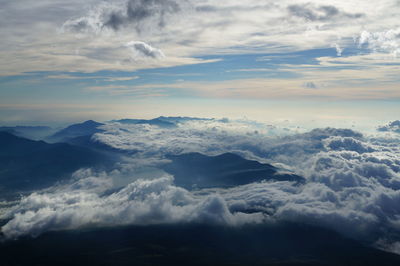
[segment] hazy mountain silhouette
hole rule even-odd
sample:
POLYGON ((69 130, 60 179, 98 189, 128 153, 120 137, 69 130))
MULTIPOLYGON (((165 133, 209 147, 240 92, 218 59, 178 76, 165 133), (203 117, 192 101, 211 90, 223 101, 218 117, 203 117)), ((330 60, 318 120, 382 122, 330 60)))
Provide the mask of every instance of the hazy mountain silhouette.
POLYGON ((213 120, 211 119, 202 118, 184 117, 169 117, 161 116, 156 118, 147 120, 145 119, 126 119, 114 120, 111 122, 117 122, 125 124, 146 124, 158 126, 162 128, 172 128, 177 127, 177 123, 182 123, 190 121, 194 121, 213 120))
POLYGON ((3 126, 4 127, 0 127, 0 131, 3 132, 8 132, 14 135, 18 136, 35 140, 43 139, 54 131, 52 128, 45 126, 15 126, 11 127, 3 126))
POLYGON ((7 132, 0 132, 0 187, 6 191, 21 190, 30 190, 44 187, 50 185, 64 177, 68 177, 73 172, 79 168, 93 166, 99 166, 105 164, 109 159, 104 155, 87 148, 75 146, 64 143, 49 144, 43 141, 35 141, 15 136, 7 132))
POLYGON ((46 140, 50 141, 51 142, 65 142, 72 138, 78 137, 80 136, 91 135, 96 133, 103 132, 103 131, 104 130, 97 128, 105 124, 91 120, 89 120, 82 123, 74 124, 67 127, 46 138, 46 140))
POLYGON ((174 176, 176 185, 189 189, 196 188, 223 187, 247 184, 264 180, 287 181, 304 182, 304 178, 291 173, 280 173, 279 169, 269 164, 263 164, 253 160, 247 160, 238 155, 231 153, 226 153, 216 156, 208 156, 198 153, 188 153, 179 155, 170 155, 166 157, 173 162, 161 166, 163 169, 174 176))
POLYGON ((115 155, 118 154, 129 154, 136 153, 133 151, 126 151, 118 149, 108 145, 107 144, 100 141, 95 141, 97 140, 93 139, 93 135, 84 135, 86 136, 81 136, 73 138, 67 139, 65 142, 76 146, 80 146, 92 149, 93 150, 101 152, 111 153, 115 155))
POLYGON ((153 119, 148 120, 142 119, 127 119, 113 120, 113 122, 118 122, 124 124, 146 124, 158 126, 164 128, 172 128, 176 127, 176 124, 172 122, 167 121, 159 118, 155 118, 153 119))

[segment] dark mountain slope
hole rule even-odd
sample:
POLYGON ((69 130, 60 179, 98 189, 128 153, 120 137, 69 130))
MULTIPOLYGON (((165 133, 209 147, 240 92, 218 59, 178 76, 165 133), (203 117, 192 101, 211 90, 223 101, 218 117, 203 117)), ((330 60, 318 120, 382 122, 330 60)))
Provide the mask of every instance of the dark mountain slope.
POLYGON ((98 128, 99 127, 105 124, 103 124, 92 120, 89 120, 82 123, 76 124, 71 125, 57 132, 51 136, 46 139, 47 140, 51 142, 64 142, 68 140, 69 139, 81 136, 90 135, 104 131, 98 128))
POLYGON ((50 232, 35 238, 29 237, 15 241, 8 241, 0 244, 1 265, 7 266, 16 265, 287 265, 356 265, 371 266, 400 265, 400 256, 366 246, 356 241, 345 238, 334 232, 321 228, 304 225, 281 223, 283 224, 236 227, 197 225, 129 226, 131 227, 70 231, 50 232))
POLYGON ((82 167, 97 166, 103 164, 109 160, 105 155, 83 147, 79 147, 64 143, 49 144, 42 141, 34 141, 15 136, 6 132, 0 132, 0 187, 7 191, 14 190, 28 190, 40 188, 47 186, 70 174, 74 171, 82 167))
POLYGON ((161 167, 167 172, 175 176, 175 184, 189 189, 194 188, 225 187, 240 185, 266 180, 305 182, 302 177, 292 174, 279 173, 278 168, 268 164, 263 164, 256 161, 244 159, 238 155, 230 153, 226 153, 216 156, 208 156, 198 153, 190 153, 179 155, 170 155, 167 158, 173 161, 161 167))
POLYGON ((124 124, 143 124, 154 125, 163 128, 175 128, 176 126, 176 124, 172 122, 158 118, 156 118, 148 120, 144 119, 127 119, 115 120, 112 122, 118 122, 124 124))
POLYGON ((53 129, 49 127, 45 126, 16 126, 10 127, 2 126, 4 127, 0 127, 0 131, 3 132, 8 132, 17 136, 36 140, 44 138, 53 132, 53 129))

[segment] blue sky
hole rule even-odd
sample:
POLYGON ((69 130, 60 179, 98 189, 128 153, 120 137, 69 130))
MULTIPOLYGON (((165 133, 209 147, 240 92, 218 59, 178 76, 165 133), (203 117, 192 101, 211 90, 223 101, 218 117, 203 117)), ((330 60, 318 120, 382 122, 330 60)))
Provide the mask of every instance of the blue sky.
POLYGON ((92 118, 102 120, 125 117, 148 118, 161 115, 173 115, 219 117, 239 117, 275 122, 284 120, 314 123, 316 119, 329 123, 373 121, 378 122, 395 119, 400 107, 399 71, 400 61, 397 55, 400 50, 400 25, 394 17, 398 8, 396 1, 382 1, 378 7, 361 1, 284 1, 280 2, 248 0, 238 3, 234 1, 154 1, 150 2, 135 0, 89 1, 83 5, 78 1, 39 1, 35 4, 24 0, 17 3, 3 2, 0 22, 3 39, 0 48, 0 120, 3 124, 36 123, 60 123, 92 118), (111 16, 118 17, 117 22, 109 20, 111 16), (143 16, 129 15, 142 12, 143 16))

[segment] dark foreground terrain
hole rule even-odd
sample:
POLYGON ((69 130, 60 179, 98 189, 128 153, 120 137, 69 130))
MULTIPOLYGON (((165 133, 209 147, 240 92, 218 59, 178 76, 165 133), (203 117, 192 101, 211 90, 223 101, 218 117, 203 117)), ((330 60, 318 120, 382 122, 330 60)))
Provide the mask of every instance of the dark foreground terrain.
POLYGON ((15 241, 8 241, 0 244, 0 251, 1 265, 7 266, 12 265, 400 265, 400 256, 371 248, 352 240, 344 238, 336 233, 324 229, 302 225, 286 224, 274 226, 248 226, 241 228, 235 228, 199 225, 187 225, 130 227, 74 231, 50 232, 35 238, 28 237, 15 241))

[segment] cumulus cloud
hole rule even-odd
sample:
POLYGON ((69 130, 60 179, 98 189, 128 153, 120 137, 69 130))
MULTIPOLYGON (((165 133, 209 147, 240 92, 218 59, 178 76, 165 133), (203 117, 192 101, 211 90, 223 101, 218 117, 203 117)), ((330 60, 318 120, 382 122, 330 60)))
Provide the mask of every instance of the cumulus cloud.
POLYGON ((338 43, 334 43, 333 45, 332 43, 332 48, 333 46, 336 50, 337 56, 341 56, 343 51, 343 49, 338 43))
POLYGON ((375 52, 381 52, 390 53, 396 56, 400 51, 400 28, 391 29, 384 31, 376 32, 362 31, 358 39, 358 43, 360 47, 366 46, 375 52))
POLYGON ((130 41, 132 42, 128 42, 125 46, 129 48, 132 52, 132 58, 134 59, 147 58, 160 59, 165 57, 165 56, 161 50, 153 47, 148 44, 144 42, 138 41, 130 41))
POLYGON ((260 223, 264 216, 260 213, 251 214, 239 213, 233 213, 229 211, 226 201, 217 194, 211 194, 204 197, 196 197, 183 189, 172 185, 172 177, 167 176, 151 180, 136 180, 115 193, 109 194, 105 193, 109 186, 110 178, 89 176, 79 180, 66 187, 60 188, 50 192, 42 193, 34 193, 27 197, 22 199, 19 205, 9 211, 5 216, 13 219, 1 228, 3 233, 7 238, 15 238, 22 235, 29 234, 34 236, 49 230, 73 229, 91 226, 112 226, 132 224, 155 224, 199 222, 217 224, 238 225, 248 223, 260 223))
POLYGON ((361 141, 351 137, 330 137, 325 141, 325 145, 331 149, 334 150, 339 150, 354 151, 360 154, 368 152, 372 152, 375 151, 371 146, 361 141))
POLYGON ((231 151, 248 158, 277 164, 306 178, 306 182, 300 185, 289 182, 262 182, 227 188, 218 188, 188 191, 173 184, 173 177, 161 173, 134 179, 116 186, 117 173, 98 174, 82 171, 77 174, 71 184, 53 188, 47 191, 35 193, 23 199, 3 216, 11 220, 1 229, 6 236, 12 238, 27 234, 36 235, 48 230, 68 229, 89 226, 109 226, 127 224, 143 224, 187 222, 201 222, 234 225, 288 221, 313 224, 333 229, 347 236, 362 240, 394 251, 400 239, 400 208, 398 204, 400 197, 400 138, 387 139, 384 135, 370 136, 348 129, 323 128, 301 133, 287 131, 285 136, 276 128, 247 121, 213 120, 189 120, 179 122, 175 128, 161 128, 156 126, 109 123, 103 126, 104 132, 95 134, 93 138, 119 149, 134 151, 125 162, 121 162, 119 171, 129 175, 137 175, 130 170, 143 164, 156 168, 165 160, 165 155, 195 151, 211 155, 231 151))
POLYGON ((397 121, 393 121, 388 124, 384 126, 380 126, 378 127, 378 131, 385 132, 391 132, 400 133, 400 120, 395 120, 397 121))
MULTIPOLYGON (((380 226, 392 231, 397 228, 393 222, 400 210, 389 208, 387 213, 381 211, 398 197, 400 185, 400 159, 398 155, 399 147, 383 138, 370 138, 350 129, 337 129, 333 128, 317 129, 305 133, 276 137, 266 128, 258 127, 249 124, 240 126, 236 123, 222 123, 214 121, 190 122, 172 130, 155 129, 150 127, 144 128, 128 128, 135 137, 134 145, 125 132, 114 131, 109 136, 105 133, 97 134, 98 139, 120 148, 149 152, 153 154, 198 151, 209 154, 231 151, 263 161, 278 163, 307 178, 308 182, 302 187, 296 188, 289 184, 262 184, 245 186, 237 190, 261 187, 276 190, 282 200, 282 206, 276 203, 267 204, 261 198, 269 195, 274 198, 272 191, 257 194, 254 190, 248 193, 254 201, 260 201, 259 210, 276 210, 275 217, 317 222, 323 219, 326 226, 349 233, 357 231, 354 227, 362 220, 365 225, 359 234, 368 235, 367 230, 379 230, 380 226), (341 229, 335 226, 339 221, 349 226, 341 229), (137 130, 145 130, 145 139, 138 138, 140 134, 137 130), (296 198, 299 202, 289 202, 291 197, 296 198), (310 194, 315 196, 315 200, 310 200, 310 194), (282 198, 284 192, 290 194, 282 198), (257 128, 257 135, 253 132, 257 128)), ((220 194, 232 201, 238 200, 242 202, 243 198, 236 195, 233 189, 220 194)), ((247 203, 243 205, 254 209, 255 205, 247 203)))

